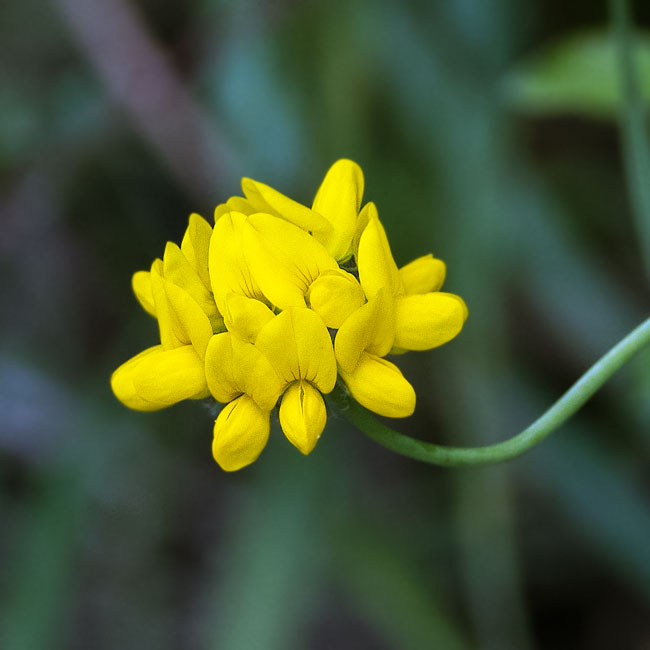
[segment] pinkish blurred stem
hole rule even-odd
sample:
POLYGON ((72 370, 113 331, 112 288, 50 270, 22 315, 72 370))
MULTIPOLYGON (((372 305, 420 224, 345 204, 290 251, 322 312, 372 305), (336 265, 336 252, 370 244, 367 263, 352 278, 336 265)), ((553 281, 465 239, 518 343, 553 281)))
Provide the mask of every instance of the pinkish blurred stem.
POLYGON ((217 185, 231 167, 232 155, 207 115, 197 104, 161 49, 155 42, 133 6, 125 0, 55 0, 71 31, 106 87, 111 98, 130 118, 134 126, 151 145, 180 186, 195 198, 215 204, 218 190, 217 185))

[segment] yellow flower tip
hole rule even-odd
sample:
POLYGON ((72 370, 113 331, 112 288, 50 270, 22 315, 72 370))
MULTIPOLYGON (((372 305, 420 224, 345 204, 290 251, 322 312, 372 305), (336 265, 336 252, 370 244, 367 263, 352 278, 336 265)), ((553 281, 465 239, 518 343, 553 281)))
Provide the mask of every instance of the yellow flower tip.
POLYGON ((368 299, 374 297, 380 288, 387 288, 393 296, 397 296, 404 292, 402 281, 391 251, 384 227, 378 217, 376 209, 370 209, 368 213, 368 223, 360 237, 357 259, 360 283, 368 299))
POLYGON ((197 274, 206 288, 210 289, 210 281, 208 269, 208 255, 209 245, 212 233, 212 228, 208 222, 201 216, 196 213, 192 213, 189 218, 188 222, 188 226, 183 237, 180 248, 183 254, 190 266, 197 274))
POLYGON ((226 214, 230 211, 226 204, 218 204, 215 208, 213 214, 213 221, 215 224, 226 214))
POLYGON ((371 201, 367 203, 364 207, 362 211, 365 217, 365 223, 362 230, 366 230, 365 229, 371 221, 378 220, 378 210, 375 203, 371 201))
POLYGON ((380 415, 393 418, 402 418, 410 416, 414 412, 416 401, 416 394, 411 384, 406 380, 397 366, 384 359, 368 353, 364 353, 355 369, 351 374, 339 367, 339 373, 349 389, 352 396, 363 406, 380 415))
POLYGON ((188 221, 188 230, 196 230, 203 227, 204 224, 211 228, 206 219, 201 215, 194 212, 189 214, 188 221))
POLYGON ((343 157, 336 160, 330 167, 327 173, 329 173, 338 168, 350 168, 353 172, 359 179, 359 182, 363 188, 364 177, 362 169, 359 164, 352 160, 345 157, 343 157))
POLYGON ((185 345, 171 350, 160 350, 145 357, 139 365, 132 379, 136 393, 145 400, 155 403, 170 405, 203 394, 207 387, 203 361, 191 345, 185 345))
POLYGON ((133 379, 142 360, 146 357, 160 350, 162 346, 155 346, 140 353, 127 361, 120 366, 113 372, 110 380, 111 388, 114 394, 120 402, 129 408, 140 411, 152 411, 162 409, 169 405, 150 402, 139 396, 134 387, 133 379))
POLYGON ((326 233, 332 230, 332 226, 327 219, 313 210, 289 198, 266 184, 244 177, 241 182, 242 188, 247 201, 252 207, 254 212, 266 213, 285 220, 308 232, 317 233, 326 233))
POLYGON ((373 215, 378 216, 377 208, 373 202, 369 202, 363 207, 359 213, 356 227, 350 252, 356 259, 358 256, 358 250, 360 238, 368 224, 371 216, 373 215))
POLYGON ((150 272, 148 271, 137 271, 132 277, 132 288, 134 293, 140 304, 146 312, 155 317, 156 317, 156 310, 152 290, 150 272))
POLYGON ((170 264, 170 262, 173 264, 181 253, 179 246, 173 242, 167 241, 165 245, 163 256, 163 262, 164 268, 170 264))
POLYGON ((411 295, 399 297, 396 301, 395 312, 396 333, 394 343, 395 347, 411 350, 427 350, 443 345, 459 334, 469 313, 463 300, 456 295, 442 292, 433 292, 421 295, 411 295))
POLYGON ((224 203, 217 205, 214 212, 214 221, 215 223, 221 219, 224 215, 234 211, 247 215, 254 213, 256 210, 244 197, 236 196, 231 197, 224 203))
POLYGON ((326 422, 326 408, 321 393, 309 382, 300 380, 291 384, 284 394, 280 405, 279 414, 280 423, 283 431, 288 440, 304 455, 309 454, 314 448, 324 429, 326 422))
POLYGON ((332 164, 328 170, 316 194, 312 208, 330 220, 340 218, 335 212, 347 209, 353 209, 355 222, 360 208, 364 190, 364 176, 361 167, 355 162, 346 158, 341 158, 332 164))
POLYGON ((316 232, 315 236, 325 247, 332 256, 339 261, 348 257, 353 252, 359 212, 364 189, 364 179, 360 166, 348 159, 340 159, 331 166, 317 192, 311 209, 326 219, 333 226, 328 232, 322 233, 316 232))
POLYGON ((238 470, 252 463, 258 458, 268 441, 270 430, 270 410, 262 410, 248 395, 242 395, 224 407, 215 421, 212 448, 213 456, 215 460, 223 470, 230 472, 238 470))
POLYGON ((469 315, 469 311, 466 303, 460 296, 453 294, 449 294, 454 296, 460 303, 463 310, 463 316, 464 314, 463 323, 465 323, 469 315))
POLYGON ((203 363, 191 346, 184 346, 169 351, 159 345, 147 349, 126 362, 115 370, 111 378, 111 386, 115 395, 124 405, 135 410, 148 411, 161 409, 183 400, 193 398, 204 394, 207 387, 203 363))
POLYGON ((446 265, 441 259, 434 258, 432 253, 418 258, 399 269, 399 274, 406 294, 421 294, 438 291, 442 286, 444 282, 446 274, 446 265))

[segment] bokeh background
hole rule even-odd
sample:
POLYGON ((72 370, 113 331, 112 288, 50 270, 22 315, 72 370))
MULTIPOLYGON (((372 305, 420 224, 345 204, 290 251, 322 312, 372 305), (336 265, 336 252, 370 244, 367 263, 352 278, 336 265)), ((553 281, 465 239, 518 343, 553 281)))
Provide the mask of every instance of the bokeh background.
MULTIPOLYGON (((276 422, 268 448, 253 466, 236 474, 224 474, 211 459, 212 413, 203 404, 185 403, 154 414, 130 413, 111 395, 108 379, 115 366, 156 340, 156 323, 140 310, 130 290, 130 275, 162 254, 166 240, 180 241, 190 211, 210 217, 216 204, 239 192, 239 177, 252 176, 308 204, 329 164, 344 155, 363 165, 367 200, 376 201, 399 264, 431 251, 449 264, 446 289, 464 296, 471 312, 464 332, 446 347, 397 360, 419 394, 416 415, 394 426, 415 437, 447 444, 483 444, 507 438, 527 425, 604 352, 648 314, 650 292, 623 169, 618 122, 618 77, 606 3, 535 0, 419 2, 305 1, 4 0, 0 6, 0 647, 7 650, 148 648, 202 650, 649 649, 650 638, 650 350, 633 359, 572 421, 527 455, 506 464, 484 469, 439 469, 392 455, 333 414, 315 452, 305 459, 283 438, 276 422)), ((650 45, 645 35, 637 40, 642 86, 650 83, 650 45)), ((639 1, 633 11, 637 28, 650 26, 649 4, 639 1)))

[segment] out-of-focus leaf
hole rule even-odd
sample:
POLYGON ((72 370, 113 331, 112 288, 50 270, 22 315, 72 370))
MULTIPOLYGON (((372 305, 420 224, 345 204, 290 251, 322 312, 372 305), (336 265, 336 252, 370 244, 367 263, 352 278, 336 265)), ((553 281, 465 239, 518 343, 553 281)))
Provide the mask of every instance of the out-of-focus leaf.
MULTIPOLYGON (((282 476, 269 447, 264 452, 266 463, 250 469, 256 475, 250 486, 250 493, 242 494, 231 520, 225 529, 228 535, 223 556, 217 557, 216 587, 210 597, 205 620, 205 648, 224 650, 245 650, 257 648, 284 650, 305 646, 300 641, 311 604, 312 595, 318 589, 314 571, 314 549, 317 545, 318 512, 311 507, 323 469, 314 455, 307 462, 280 439, 281 431, 273 430, 270 447, 284 445, 282 476)), ((242 473, 235 480, 246 481, 246 474, 242 473)))
POLYGON ((510 265, 518 270, 518 282, 531 300, 531 305, 540 318, 540 324, 555 331, 558 340, 582 363, 591 363, 626 333, 627 328, 641 320, 642 314, 635 308, 631 292, 608 273, 603 261, 579 239, 572 237, 568 226, 573 218, 552 195, 534 178, 526 173, 513 178, 511 192, 510 265), (588 314, 598 314, 598 318, 585 319, 588 314))
MULTIPOLYGON (((246 39, 238 37, 222 40, 214 56, 207 59, 200 74, 208 105, 219 116, 221 122, 231 135, 246 166, 238 175, 263 176, 260 180, 273 184, 285 179, 294 178, 305 158, 302 116, 298 106, 296 89, 288 85, 277 62, 277 43, 270 38, 246 39)), ((237 33, 236 23, 233 27, 233 33, 237 33)))
POLYGON ((648 599, 650 595, 650 565, 648 561, 648 539, 650 535, 650 518, 642 489, 624 463, 612 458, 611 452, 593 439, 593 432, 572 423, 572 434, 566 431, 550 444, 543 445, 521 463, 522 476, 554 503, 560 515, 570 522, 576 535, 612 569, 648 599))
POLYGON ((4 88, 0 93, 0 163, 6 161, 8 162, 17 157, 26 149, 34 145, 38 135, 39 120, 36 107, 4 88))
MULTIPOLYGON (((615 40, 609 32, 602 30, 573 34, 559 42, 545 47, 523 60, 506 75, 503 82, 504 97, 508 105, 522 112, 540 115, 575 114, 601 118, 613 118, 621 99, 620 93, 615 40)), ((636 62, 642 93, 646 100, 650 100, 650 35, 638 34, 635 39, 636 62)))
MULTIPOLYGON (((480 646, 486 649, 515 648, 526 650, 534 647, 529 627, 527 607, 524 596, 522 563, 517 532, 517 517, 512 483, 506 469, 502 467, 476 468, 472 472, 451 474, 455 491, 455 520, 466 605, 470 610, 473 627, 480 646)), ((476 429, 481 425, 475 422, 476 429)))
POLYGON ((336 581, 346 594, 353 600, 359 611, 384 638, 396 648, 411 650, 428 647, 460 650, 469 647, 451 617, 446 614, 445 609, 432 592, 429 580, 423 581, 422 576, 404 554, 396 553, 394 546, 386 539, 390 537, 386 530, 372 530, 358 521, 348 521, 342 525, 336 538, 332 540, 333 556, 336 560, 334 568, 336 581))
MULTIPOLYGON (((538 493, 570 527, 572 543, 591 552, 646 599, 650 599, 650 564, 648 560, 648 540, 650 536, 650 519, 642 476, 643 460, 621 454, 602 442, 602 435, 616 437, 619 431, 606 424, 601 427, 595 419, 589 419, 591 406, 587 405, 584 410, 561 428, 551 438, 512 463, 512 470, 524 484, 538 493)), ((539 413, 548 402, 548 397, 533 384, 503 382, 518 407, 513 413, 514 419, 527 421, 534 414, 539 413)))
POLYGON ((75 544, 77 540, 84 499, 80 478, 74 470, 58 470, 47 477, 25 516, 19 531, 19 546, 12 555, 6 595, 0 620, 0 646, 7 650, 28 650, 33 647, 45 649, 60 647, 60 641, 64 634, 71 601, 67 596, 72 583, 75 544))

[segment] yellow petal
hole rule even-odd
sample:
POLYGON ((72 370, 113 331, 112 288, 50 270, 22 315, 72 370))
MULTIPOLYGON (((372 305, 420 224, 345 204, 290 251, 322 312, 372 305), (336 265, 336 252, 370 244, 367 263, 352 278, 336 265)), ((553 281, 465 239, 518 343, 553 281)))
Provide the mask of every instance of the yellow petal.
POLYGON ((369 203, 369 222, 362 234, 360 240, 357 260, 360 282, 368 299, 372 298, 380 288, 385 287, 395 296, 399 295, 403 290, 397 267, 393 258, 385 231, 378 217, 375 206, 369 203))
POLYGON ((232 345, 233 336, 228 332, 213 335, 206 351, 205 364, 206 379, 209 391, 216 400, 223 403, 228 403, 243 393, 244 388, 235 376, 235 366, 232 345))
POLYGON ((190 341, 186 334, 179 326, 178 320, 173 317, 170 304, 165 291, 164 282, 162 275, 163 269, 163 261, 157 258, 152 265, 150 275, 152 291, 159 328, 161 343, 165 350, 171 350, 188 344, 190 341))
POLYGON ((152 316, 156 317, 156 313, 151 284, 150 272, 146 271, 137 271, 132 277, 132 287, 137 299, 145 311, 147 311, 152 316))
POLYGON ((201 359, 204 359, 207 346, 213 334, 211 323, 207 316, 192 297, 185 291, 173 283, 163 279, 163 284, 170 308, 170 315, 176 332, 183 333, 178 337, 192 344, 201 359))
POLYGON ((202 391, 189 398, 189 399, 194 400, 204 400, 210 397, 210 392, 207 387, 207 383, 206 385, 202 391))
POLYGON ((342 260, 350 255, 364 188, 364 178, 361 168, 351 160, 342 159, 335 162, 328 171, 318 190, 311 209, 323 216, 334 228, 328 232, 323 234, 316 233, 315 236, 335 259, 342 260))
POLYGON ((320 275, 310 287, 307 295, 311 308, 322 318, 327 327, 336 329, 340 328, 347 318, 365 303, 365 296, 359 283, 353 275, 341 269, 326 271, 320 275))
POLYGON ((446 263, 430 254, 416 259, 399 269, 399 272, 404 288, 406 294, 421 294, 438 291, 442 287, 446 273, 446 263))
POLYGON ((270 411, 275 405, 285 385, 261 351, 251 344, 240 339, 229 333, 220 333, 212 338, 207 348, 205 362, 205 371, 209 390, 217 401, 226 403, 243 393, 247 394, 263 409, 270 411))
POLYGON ((237 212, 231 212, 222 216, 214 227, 209 250, 209 268, 214 298, 218 308, 222 314, 225 309, 225 298, 228 293, 233 293, 257 299, 264 299, 261 289, 252 275, 246 259, 243 237, 246 230, 250 228, 247 223, 247 218, 244 214, 237 212))
POLYGON ((314 448, 321 435, 326 423, 326 408, 321 394, 311 383, 304 381, 297 381, 289 386, 283 396, 279 411, 280 424, 285 435, 292 444, 305 455, 309 454, 314 448))
POLYGON ((237 196, 231 197, 224 203, 217 205, 214 212, 214 219, 215 223, 224 215, 230 212, 237 212, 246 215, 250 215, 257 211, 248 200, 243 197, 237 196))
POLYGON ((326 233, 332 229, 331 224, 322 216, 303 205, 293 200, 267 185, 248 178, 242 178, 242 188, 248 202, 254 207, 256 212, 261 212, 282 218, 306 231, 326 233))
POLYGON ((250 268, 263 293, 271 303, 282 309, 305 306, 304 298, 310 286, 324 271, 338 269, 337 263, 315 239, 303 230, 290 223, 267 214, 257 213, 247 218, 250 228, 244 232, 246 256, 250 268))
POLYGON ((263 303, 258 300, 253 299, 231 293, 226 295, 225 302, 224 321, 228 330, 240 338, 251 343, 254 343, 261 328, 269 322, 274 316, 273 312, 263 303))
POLYGON ((133 385, 136 393, 143 399, 150 402, 170 405, 185 399, 192 398, 205 392, 206 386, 204 364, 192 346, 188 345, 172 349, 150 354, 142 359, 133 375, 133 385))
POLYGON ((111 387, 116 397, 126 406, 132 409, 142 411, 152 411, 167 407, 170 404, 164 403, 160 403, 147 401, 138 395, 133 384, 133 378, 137 375, 139 366, 145 358, 162 352, 164 350, 160 344, 149 348, 140 353, 123 364, 114 371, 111 377, 111 387))
POLYGON ((334 343, 336 358, 340 366, 348 372, 352 372, 357 365, 363 352, 367 350, 379 356, 385 356, 390 350, 393 344, 395 334, 394 311, 394 300, 387 288, 381 288, 371 300, 351 315, 343 324, 336 335, 334 343))
POLYGON ((254 462, 267 444, 270 431, 270 412, 259 408, 257 404, 245 394, 225 406, 215 421, 212 449, 214 458, 224 471, 235 471, 254 462))
POLYGON ((337 372, 333 348, 329 332, 320 317, 314 312, 305 308, 291 308, 282 312, 261 329, 257 337, 256 346, 264 353, 279 376, 287 383, 301 379, 311 381, 323 393, 330 393, 335 384, 337 372))
POLYGON ((179 247, 174 243, 168 242, 166 246, 163 261, 163 275, 165 279, 175 284, 187 292, 196 302, 212 322, 220 316, 212 295, 197 273, 187 260, 179 247))
POLYGON ((415 408, 416 397, 414 389, 404 377, 398 367, 386 360, 364 352, 355 370, 351 374, 339 367, 340 374, 351 394, 360 404, 379 415, 395 418, 407 417, 411 415, 415 408))
POLYGON ((441 292, 435 292, 419 295, 403 296, 397 299, 395 311, 396 323, 396 334, 394 343, 396 347, 411 350, 427 350, 441 345, 452 339, 460 332, 467 317, 467 309, 463 299, 453 294, 441 292))
POLYGON ((355 258, 358 259, 358 250, 360 238, 369 222, 370 216, 378 214, 374 203, 370 202, 363 207, 358 215, 351 251, 355 258))
POLYGON ((190 215, 188 225, 181 244, 181 250, 185 258, 197 274, 208 291, 211 287, 208 269, 208 256, 210 240, 212 233, 212 229, 208 222, 199 215, 195 213, 190 215))

